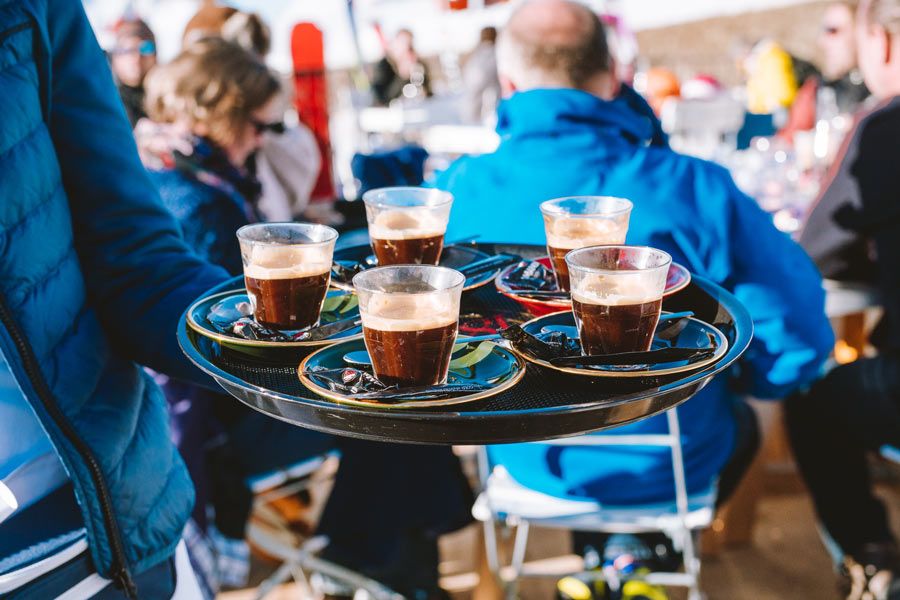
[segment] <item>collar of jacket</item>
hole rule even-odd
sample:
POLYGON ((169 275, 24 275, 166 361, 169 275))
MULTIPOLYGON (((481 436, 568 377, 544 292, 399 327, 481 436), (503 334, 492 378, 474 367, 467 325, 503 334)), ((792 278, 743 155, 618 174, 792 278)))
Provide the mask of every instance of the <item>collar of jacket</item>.
POLYGON ((590 130, 616 137, 623 137, 639 146, 648 144, 652 136, 652 125, 649 119, 632 111, 623 98, 607 101, 587 92, 574 89, 535 89, 514 94, 499 105, 497 131, 501 138, 524 136, 556 135, 590 130))
POLYGON ((261 185, 257 179, 245 169, 240 169, 231 164, 223 150, 205 138, 195 136, 191 140, 192 151, 189 155, 177 149, 173 151, 174 167, 180 171, 191 174, 199 180, 230 194, 238 193, 249 205, 254 205, 261 194, 261 185))

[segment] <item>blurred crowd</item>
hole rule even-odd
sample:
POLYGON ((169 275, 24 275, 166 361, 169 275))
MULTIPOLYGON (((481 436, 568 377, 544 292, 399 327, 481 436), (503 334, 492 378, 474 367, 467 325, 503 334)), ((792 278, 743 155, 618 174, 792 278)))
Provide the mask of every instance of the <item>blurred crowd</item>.
MULTIPOLYGON (((331 540, 322 557, 371 576, 412 599, 447 598, 438 585, 438 538, 471 522, 472 491, 452 450, 337 439, 270 419, 234 401, 189 370, 171 338, 178 317, 195 297, 243 271, 235 230, 258 221, 311 221, 350 230, 359 224, 360 204, 332 191, 330 141, 298 107, 299 87, 266 67, 272 34, 259 16, 206 1, 184 30, 182 51, 169 62, 158 64, 154 32, 132 13, 117 21, 107 57, 112 79, 78 2, 25 0, 48 51, 32 57, 13 17, 0 16, 0 70, 11 82, 0 99, 11 115, 0 126, 0 177, 7 200, 0 214, 0 245, 4 250, 0 346, 10 370, 0 408, 0 432, 25 432, 8 446, 0 434, 0 477, 6 477, 37 456, 59 455, 52 468, 28 481, 32 505, 62 488, 77 499, 95 551, 93 567, 118 584, 108 597, 120 597, 137 584, 140 598, 171 597, 172 589, 150 585, 182 539, 201 594, 247 584, 251 556, 245 533, 252 506, 249 478, 337 448, 341 464, 317 530, 331 540), (33 62, 46 81, 35 88, 29 76, 14 77, 7 56, 33 62), (165 415, 153 384, 164 390, 165 415), (170 451, 171 439, 187 469, 170 451)), ((461 115, 467 125, 495 123, 500 145, 491 153, 451 158, 428 182, 422 148, 387 148, 353 158, 360 188, 423 183, 454 194, 448 237, 544 245, 542 222, 513 215, 537 214, 539 202, 568 195, 618 196, 635 203, 627 242, 661 248, 693 273, 725 286, 745 305, 754 321, 755 338, 739 369, 717 378, 679 410, 689 493, 715 488, 719 506, 731 496, 759 448, 760 426, 747 397, 784 402, 791 442, 847 599, 900 599, 900 552, 882 503, 873 493, 866 454, 886 445, 900 446, 900 185, 900 1, 874 0, 829 3, 817 37, 822 59, 817 68, 770 38, 737 43, 731 51, 745 83, 733 91, 703 72, 680 81, 673 71, 640 63, 633 35, 619 21, 567 0, 531 0, 516 7, 502 28, 486 27, 461 67, 461 115), (792 237, 777 228, 769 208, 723 166, 697 157, 764 148, 794 159, 815 185, 792 237), (873 354, 836 367, 829 359, 835 341, 826 312, 822 276, 877 288, 883 316, 871 339, 873 354)), ((521 484, 560 498, 595 500, 603 505, 650 505, 671 500, 674 486, 669 449, 618 446, 558 448, 516 444, 488 448, 489 459, 521 484)), ((371 104, 383 107, 436 95, 434 64, 418 55, 412 30, 400 29, 384 43, 385 57, 367 69, 371 104)), ((599 566, 628 554, 654 570, 678 561, 679 549, 663 534, 621 535, 575 532, 572 550, 599 566)), ((664 415, 611 431, 611 435, 666 432, 664 415)), ((336 598, 353 594, 325 578, 320 588, 336 598)))

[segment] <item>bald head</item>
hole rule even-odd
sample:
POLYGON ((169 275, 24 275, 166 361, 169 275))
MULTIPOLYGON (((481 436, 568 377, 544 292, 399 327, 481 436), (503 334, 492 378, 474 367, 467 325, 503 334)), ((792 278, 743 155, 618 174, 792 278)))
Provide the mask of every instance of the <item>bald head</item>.
POLYGON ((587 6, 567 0, 531 0, 518 8, 511 16, 498 41, 498 72, 512 90, 524 90, 541 87, 561 88, 576 88, 594 91, 599 77, 609 78, 610 57, 603 27, 596 15, 587 6))

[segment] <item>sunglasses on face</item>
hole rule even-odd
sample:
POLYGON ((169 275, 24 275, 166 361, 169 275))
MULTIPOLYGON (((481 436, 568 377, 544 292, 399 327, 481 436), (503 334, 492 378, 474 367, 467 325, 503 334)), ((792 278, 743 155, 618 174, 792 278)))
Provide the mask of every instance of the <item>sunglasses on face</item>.
POLYGON ((151 56, 156 54, 156 47, 154 42, 149 40, 144 40, 134 47, 117 47, 112 50, 112 54, 119 55, 138 54, 141 56, 151 56))
POLYGON ((255 119, 251 119, 250 122, 258 134, 262 134, 268 132, 279 135, 284 133, 286 129, 284 122, 273 122, 269 123, 261 121, 255 119))

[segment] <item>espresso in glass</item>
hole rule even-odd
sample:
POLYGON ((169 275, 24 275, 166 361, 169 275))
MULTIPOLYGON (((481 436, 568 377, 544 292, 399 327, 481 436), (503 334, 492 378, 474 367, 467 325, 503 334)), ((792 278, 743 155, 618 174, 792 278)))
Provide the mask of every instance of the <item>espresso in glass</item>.
POLYGON ((301 330, 317 324, 329 283, 333 249, 337 234, 333 229, 318 225, 296 224, 259 224, 245 227, 238 231, 244 265, 245 284, 256 321, 267 328, 288 331, 301 330))
POLYGON ((583 352, 588 355, 643 351, 650 349, 660 314, 667 273, 671 260, 666 253, 651 248, 620 246, 601 246, 572 251, 566 256, 572 279, 572 292, 573 310, 583 352))
POLYGON ((406 187, 372 189, 363 196, 366 207, 370 238, 374 253, 380 266, 404 264, 422 264, 435 265, 439 262, 453 198, 449 193, 434 189, 406 187))
POLYGON ((441 255, 446 224, 436 219, 428 209, 410 208, 381 211, 369 226, 372 247, 379 265, 412 264, 438 264, 441 255))
POLYGON ((360 300, 360 307, 365 343, 372 362, 374 374, 382 383, 404 387, 435 385, 446 381, 453 347, 458 330, 459 300, 464 278, 460 273, 439 266, 382 266, 354 276, 354 285, 360 300))
POLYGON ((624 243, 627 233, 632 203, 622 198, 594 196, 578 196, 551 200, 540 204, 544 221, 548 252, 559 289, 563 291, 570 291, 570 278, 565 259, 566 254, 572 250, 590 246, 624 243))

